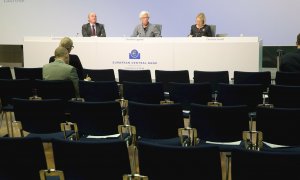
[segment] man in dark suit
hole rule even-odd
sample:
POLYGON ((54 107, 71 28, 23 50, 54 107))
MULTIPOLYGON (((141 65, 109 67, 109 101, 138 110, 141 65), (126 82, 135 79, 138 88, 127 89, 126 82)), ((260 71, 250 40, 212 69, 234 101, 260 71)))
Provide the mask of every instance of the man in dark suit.
MULTIPOLYGON (((82 80, 84 79, 83 71, 83 67, 80 60, 78 56, 73 54, 69 54, 69 64, 70 65, 76 68, 79 79, 82 80)), ((60 45, 59 46, 66 48, 68 51, 70 53, 73 48, 74 48, 73 43, 73 42, 69 37, 65 37, 60 41, 60 45)), ((51 63, 55 61, 55 56, 53 56, 49 58, 49 63, 51 63)))
POLYGON ((287 54, 283 56, 281 62, 280 67, 280 71, 287 72, 300 72, 300 34, 298 34, 297 39, 296 46, 297 44, 297 50, 294 52, 287 53, 287 54))
POLYGON ((85 37, 90 37, 94 36, 101 37, 106 37, 105 29, 103 24, 97 23, 97 18, 96 13, 92 12, 88 14, 88 21, 89 23, 83 25, 82 28, 82 36, 85 37))

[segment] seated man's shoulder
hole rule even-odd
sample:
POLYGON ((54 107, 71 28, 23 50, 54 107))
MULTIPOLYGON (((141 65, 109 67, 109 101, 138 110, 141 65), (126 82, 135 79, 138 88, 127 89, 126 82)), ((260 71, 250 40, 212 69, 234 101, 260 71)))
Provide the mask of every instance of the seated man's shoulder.
POLYGON ((282 59, 284 60, 299 59, 300 61, 300 53, 296 52, 290 52, 286 54, 285 54, 282 59))
POLYGON ((82 28, 88 28, 86 27, 90 24, 86 23, 88 24, 84 24, 83 23, 82 28))
POLYGON ((69 70, 75 69, 74 68, 74 67, 68 64, 62 63, 62 65, 61 66, 69 70))

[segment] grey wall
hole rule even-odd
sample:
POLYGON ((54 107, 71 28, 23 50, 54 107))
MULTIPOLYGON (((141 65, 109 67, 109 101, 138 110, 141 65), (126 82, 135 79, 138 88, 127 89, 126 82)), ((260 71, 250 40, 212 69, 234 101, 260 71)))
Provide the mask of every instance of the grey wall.
POLYGON ((108 36, 130 36, 135 25, 139 22, 138 15, 141 10, 147 10, 151 12, 151 22, 158 23, 163 25, 163 36, 172 37, 185 37, 189 33, 190 27, 195 22, 195 17, 198 12, 205 12, 207 16, 207 23, 217 25, 217 33, 226 33, 232 36, 240 36, 241 33, 245 36, 258 36, 263 39, 264 45, 294 45, 296 36, 300 31, 300 24, 296 19, 299 13, 300 5, 299 0, 289 0, 285 1, 281 0, 228 0, 224 1, 216 0, 137 0, 91 0, 87 1, 81 0, 0 0, 0 44, 22 44, 23 36, 76 36, 78 32, 81 36, 81 25, 87 22, 87 12, 94 11, 97 13, 99 21, 105 24, 106 31, 108 36))

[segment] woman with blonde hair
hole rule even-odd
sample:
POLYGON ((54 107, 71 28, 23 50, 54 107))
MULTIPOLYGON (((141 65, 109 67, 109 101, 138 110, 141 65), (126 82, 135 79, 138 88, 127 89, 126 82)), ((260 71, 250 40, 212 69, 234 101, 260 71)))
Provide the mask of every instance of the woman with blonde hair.
POLYGON ((206 18, 204 13, 199 13, 196 17, 196 24, 191 26, 190 37, 212 37, 212 33, 211 29, 209 25, 206 25, 206 18))
MULTIPOLYGON (((84 79, 83 74, 83 67, 80 60, 78 56, 74 54, 70 54, 70 53, 72 50, 74 48, 72 39, 69 38, 69 37, 65 37, 61 39, 59 46, 62 47, 63 47, 68 50, 69 54, 69 65, 70 65, 76 68, 79 79, 82 80, 84 79)), ((55 57, 53 56, 49 58, 49 63, 51 63, 55 61, 55 57)))

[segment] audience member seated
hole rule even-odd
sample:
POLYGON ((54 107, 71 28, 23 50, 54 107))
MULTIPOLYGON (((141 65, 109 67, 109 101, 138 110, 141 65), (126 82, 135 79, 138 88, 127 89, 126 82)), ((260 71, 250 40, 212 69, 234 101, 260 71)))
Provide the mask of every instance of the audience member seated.
POLYGON ((69 65, 69 53, 67 49, 63 47, 59 46, 61 47, 56 48, 55 53, 55 61, 51 63, 47 64, 43 66, 43 79, 46 80, 70 80, 73 82, 75 91, 76 97, 79 97, 79 92, 78 81, 79 81, 77 73, 75 68, 74 67, 69 65))
POLYGON ((280 66, 280 71, 287 72, 300 72, 300 32, 297 37, 297 43, 296 41, 297 49, 295 52, 288 53, 282 57, 281 63, 280 66))
MULTIPOLYGON (((83 67, 80 60, 78 56, 73 54, 70 54, 71 50, 74 48, 73 43, 73 42, 69 37, 65 37, 60 41, 60 45, 58 46, 61 46, 67 49, 69 53, 69 65, 70 65, 76 68, 79 79, 82 80, 84 79, 83 74, 83 67)), ((51 58, 50 56, 49 63, 50 63, 55 61, 55 57, 53 55, 51 58)))

